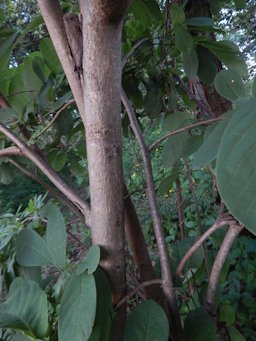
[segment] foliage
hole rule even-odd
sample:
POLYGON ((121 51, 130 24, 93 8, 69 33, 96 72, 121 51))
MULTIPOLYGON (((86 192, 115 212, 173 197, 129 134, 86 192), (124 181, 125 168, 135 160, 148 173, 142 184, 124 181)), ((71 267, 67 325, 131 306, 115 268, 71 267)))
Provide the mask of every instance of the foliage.
MULTIPOLYGON (((186 340, 216 340, 221 337, 225 340, 256 340, 252 326, 256 323, 255 286, 255 239, 248 231, 255 235, 255 95, 256 81, 251 85, 243 56, 236 44, 225 39, 215 41, 211 37, 225 35, 210 16, 189 15, 191 2, 185 1, 182 6, 173 3, 169 9, 165 2, 139 0, 132 3, 124 22, 122 47, 123 55, 129 56, 123 68, 123 86, 135 108, 138 121, 148 146, 167 133, 172 135, 150 150, 158 203, 173 274, 186 253, 201 235, 214 224, 220 211, 218 192, 226 210, 246 228, 245 234, 236 241, 220 274, 218 293, 215 300, 216 322, 204 308, 208 281, 207 266, 211 268, 224 236, 224 229, 217 231, 191 256, 184 269, 184 278, 174 278, 186 340), (200 92, 210 89, 220 101, 228 100, 232 102, 229 111, 215 112, 215 107, 201 106, 205 99, 198 98, 193 86, 200 92), (214 124, 207 127, 195 125, 199 118, 207 119, 212 110, 217 118, 214 124), (182 236, 181 224, 185 227, 185 236, 182 236), (216 60, 225 66, 221 71, 216 60)), ((111 299, 111 287, 107 277, 99 266, 102 249, 95 245, 90 247, 85 257, 73 260, 67 250, 67 227, 64 219, 70 215, 51 202, 44 204, 45 197, 39 195, 29 200, 27 208, 27 194, 41 193, 41 187, 32 188, 31 182, 21 182, 21 178, 9 170, 16 166, 13 160, 20 162, 20 170, 24 173, 28 172, 35 181, 44 178, 31 161, 24 162, 23 157, 11 155, 0 159, 1 194, 5 197, 1 202, 0 255, 1 282, 7 297, 0 306, 0 328, 11 328, 15 339, 68 340, 109 340, 112 336, 115 313, 111 299)), ((77 190, 88 185, 87 158, 83 125, 53 45, 46 32, 34 0, 26 3, 8 1, 0 6, 0 73, 3 80, 0 85, 0 92, 9 107, 0 107, 0 122, 19 136, 34 152, 39 145, 44 160, 56 176, 60 174, 77 190), (8 21, 3 17, 4 10, 10 14, 8 21)), ((126 111, 122 110, 124 179, 135 205, 157 274, 160 275, 158 254, 149 211, 142 158, 130 126, 126 111)), ((169 336, 169 326, 167 316, 159 304, 151 300, 146 300, 135 307, 127 318, 124 340, 158 339, 167 340, 169 336)), ((243 22, 245 13, 243 1, 235 1, 236 10, 241 7, 235 22, 243 22)), ((1 151, 14 145, 2 133, 0 137, 1 151)), ((62 11, 77 12, 77 5, 62 2, 62 11)), ((219 2, 222 7, 234 11, 233 7, 225 2, 219 2)), ((212 12, 217 16, 216 4, 210 1, 212 12)), ((83 199, 89 197, 83 192, 83 199)))

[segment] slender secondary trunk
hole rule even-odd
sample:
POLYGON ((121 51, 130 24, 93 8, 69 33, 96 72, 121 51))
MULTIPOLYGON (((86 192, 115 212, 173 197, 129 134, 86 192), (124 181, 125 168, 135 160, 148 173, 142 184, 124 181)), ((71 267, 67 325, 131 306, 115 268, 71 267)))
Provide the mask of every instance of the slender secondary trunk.
POLYGON ((93 243, 101 246, 102 256, 101 265, 108 274, 111 281, 114 305, 124 293, 125 287, 125 245, 123 215, 123 181, 121 155, 122 148, 121 143, 121 102, 120 98, 121 78, 121 43, 122 21, 114 11, 112 1, 88 1, 81 1, 81 12, 83 20, 83 86, 85 122, 91 203, 91 216, 92 222, 91 227, 93 243))

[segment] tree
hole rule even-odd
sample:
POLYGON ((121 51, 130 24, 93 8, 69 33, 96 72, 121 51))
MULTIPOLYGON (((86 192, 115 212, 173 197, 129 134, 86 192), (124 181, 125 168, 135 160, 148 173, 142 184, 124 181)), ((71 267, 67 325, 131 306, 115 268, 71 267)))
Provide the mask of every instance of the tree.
MULTIPOLYGON (((58 336, 60 340, 74 339, 108 339, 111 332, 112 316, 112 303, 115 308, 114 339, 119 340, 125 339, 144 338, 143 326, 147 325, 152 338, 158 337, 160 324, 162 340, 167 340, 169 333, 174 340, 202 339, 210 333, 214 341, 218 336, 211 314, 215 314, 215 298, 220 272, 235 238, 242 229, 240 222, 254 233, 253 193, 247 191, 255 180, 251 177, 253 161, 248 166, 243 154, 252 156, 253 136, 249 128, 254 125, 253 114, 254 99, 244 100, 246 93, 242 79, 246 77, 246 66, 239 50, 234 43, 214 40, 215 29, 208 1, 194 2, 176 2, 139 1, 132 3, 123 25, 129 6, 129 0, 81 1, 78 16, 69 5, 56 0, 37 0, 40 11, 51 39, 44 37, 29 55, 15 60, 14 47, 32 30, 42 22, 38 16, 20 34, 15 30, 5 30, 0 37, 1 74, 5 82, 0 86, 2 119, 0 125, 3 144, 1 151, 1 182, 8 183, 9 164, 43 185, 48 192, 66 206, 90 228, 93 246, 84 259, 70 272, 66 267, 66 239, 63 216, 57 207, 49 204, 39 210, 47 220, 46 239, 42 239, 36 232, 24 227, 16 232, 17 263, 23 267, 55 265, 62 273, 57 282, 58 294, 53 307, 60 305, 58 316, 58 336), (180 160, 193 155, 193 166, 198 168, 210 164, 216 171, 218 190, 230 213, 221 213, 212 227, 203 233, 199 209, 197 213, 198 240, 188 248, 176 271, 176 277, 181 276, 186 261, 204 242, 206 238, 223 225, 229 225, 228 230, 211 269, 205 244, 203 257, 208 275, 208 287, 204 306, 190 312, 183 325, 179 312, 169 258, 170 254, 166 244, 153 176, 151 154, 161 142, 167 140, 162 151, 163 165, 172 168, 167 187, 175 181, 179 192, 178 209, 182 207, 179 168, 180 160), (129 123, 140 148, 145 172, 146 190, 158 249, 161 268, 161 280, 156 278, 136 211, 124 182, 122 166, 121 111, 129 123), (135 308, 129 319, 123 336, 126 319, 125 232, 136 263, 147 298, 156 300, 160 305, 150 300, 135 308), (89 202, 58 174, 68 158, 66 151, 69 144, 73 146, 72 155, 78 162, 70 161, 70 166, 78 174, 82 166, 78 156, 86 143, 90 198, 89 202), (144 116, 157 120, 162 116, 169 132, 150 146, 145 142, 140 126, 144 116), (233 129, 241 140, 246 131, 248 142, 239 141, 239 147, 233 152, 234 138, 233 129), (205 320, 205 326, 194 336, 192 332, 194 321, 205 320), (239 165, 234 173, 235 181, 229 181, 230 170, 235 164, 239 165), (238 188, 244 205, 234 200, 238 188), (124 36, 123 49, 127 54, 121 59, 122 31, 124 36), (56 189, 38 174, 37 169, 49 179, 56 189), (222 114, 232 107, 229 100, 236 106, 232 113, 222 114), (110 303, 107 277, 110 282, 112 301, 110 303), (203 143, 204 126, 213 125, 205 130, 207 136, 203 143), (79 133, 78 143, 72 145, 73 139, 79 133), (10 56, 15 62, 9 67, 10 56), (227 70, 222 70, 221 62, 225 64, 227 70), (239 124, 242 116, 245 126, 239 124), (70 319, 72 327, 66 328, 70 319), (24 164, 24 157, 31 162, 24 164), (124 91, 121 84, 122 71, 124 91)), ((20 328, 36 338, 56 339, 56 327, 47 335, 47 299, 45 293, 27 278, 14 279, 9 291, 9 297, 0 310, 3 321, 0 326, 20 328), (35 318, 31 322, 21 302, 18 308, 19 298, 29 299, 33 292, 44 308, 36 311, 35 318)), ((184 240, 186 234, 182 221, 185 212, 179 211, 180 235, 184 240)), ((192 190, 193 184, 189 162, 185 162, 192 190)), ((31 310, 36 302, 29 301, 31 310)), ((192 191, 196 207, 197 198, 192 191)))

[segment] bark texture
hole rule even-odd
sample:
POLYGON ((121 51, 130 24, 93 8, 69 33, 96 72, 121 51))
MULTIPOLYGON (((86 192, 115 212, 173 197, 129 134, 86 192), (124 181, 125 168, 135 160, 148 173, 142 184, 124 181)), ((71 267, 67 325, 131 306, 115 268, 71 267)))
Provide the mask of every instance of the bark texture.
MULTIPOLYGON (((84 78, 83 87, 85 118, 86 138, 90 189, 91 203, 92 235, 93 243, 99 245, 102 251, 102 266, 109 275, 112 286, 113 300, 114 305, 124 295, 125 286, 125 249, 123 214, 123 181, 121 155, 121 118, 120 114, 121 108, 120 94, 121 84, 121 53, 122 11, 117 19, 117 15, 113 10, 118 7, 113 1, 92 1, 88 0, 80 2, 83 27, 83 74, 84 78)), ((127 1, 119 1, 123 9, 127 1)))

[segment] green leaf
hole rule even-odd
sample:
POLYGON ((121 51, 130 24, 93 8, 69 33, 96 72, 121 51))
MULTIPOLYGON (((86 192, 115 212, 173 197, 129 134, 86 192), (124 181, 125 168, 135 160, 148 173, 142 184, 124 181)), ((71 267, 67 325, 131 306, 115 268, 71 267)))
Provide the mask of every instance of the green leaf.
POLYGON ((153 83, 152 83, 146 94, 145 98, 144 109, 146 113, 154 116, 158 116, 160 113, 163 105, 162 102, 162 89, 160 85, 161 84, 153 83))
POLYGON ((36 339, 33 339, 30 337, 21 333, 16 333, 18 334, 13 335, 10 340, 11 341, 31 341, 36 339))
POLYGON ((43 83, 42 82, 34 71, 33 66, 33 62, 34 58, 33 54, 32 54, 25 58, 24 63, 24 71, 23 75, 24 77, 24 81, 25 91, 27 91, 28 95, 29 96, 31 100, 35 100, 41 88, 43 83))
POLYGON ((48 326, 48 307, 46 295, 34 281, 29 281, 22 278, 15 278, 10 287, 8 298, 4 303, 0 305, 0 328, 12 328, 24 330, 39 338, 43 338, 47 332, 48 326))
POLYGON ((230 341, 246 341, 245 337, 240 333, 238 329, 232 326, 233 327, 229 327, 228 331, 230 339, 230 341))
POLYGON ((164 118, 163 122, 162 127, 164 131, 169 132, 176 130, 185 126, 189 124, 192 118, 191 114, 188 112, 176 112, 174 113, 169 115, 164 118))
POLYGON ((24 76, 24 70, 23 65, 20 65, 16 70, 14 76, 11 80, 9 90, 9 95, 11 95, 9 98, 9 103, 12 108, 18 113, 21 118, 25 111, 25 109, 28 104, 30 100, 28 94, 24 91, 26 91, 24 84, 24 79, 23 74, 24 76))
POLYGON ((72 98, 72 93, 73 92, 69 91, 67 93, 54 102, 50 109, 51 112, 57 111, 59 109, 65 104, 68 103, 66 102, 72 98))
POLYGON ((0 165, 0 179, 1 183, 5 185, 9 185, 14 179, 13 169, 9 164, 5 163, 4 163, 0 165))
POLYGON ((217 72, 217 68, 215 62, 214 62, 212 53, 206 48, 202 47, 203 46, 198 45, 196 50, 197 52, 199 63, 198 72, 197 74, 200 79, 201 80, 207 84, 212 84, 215 78, 217 72))
POLYGON ((252 94, 255 99, 256 97, 256 76, 255 76, 253 81, 252 90, 252 94))
POLYGON ((16 238, 16 245, 17 251, 16 255, 17 261, 20 265, 25 266, 40 266, 49 265, 53 263, 51 255, 49 251, 46 242, 34 231, 29 229, 25 229, 19 233, 16 238))
POLYGON ((124 341, 147 341, 156 340, 167 341, 169 337, 169 327, 168 320, 164 311, 159 304, 152 300, 148 300, 136 306, 136 307, 129 316, 125 329, 124 337, 124 341))
POLYGON ((14 109, 10 108, 0 108, 0 122, 6 122, 4 121, 9 120, 13 118, 18 118, 18 114, 17 113, 14 109))
MULTIPOLYGON (((170 257, 172 270, 175 272, 182 259, 186 253, 196 241, 196 237, 186 237, 186 238, 179 240, 172 245, 172 249, 170 257)), ((198 268, 200 267, 202 263, 204 258, 204 253, 202 245, 191 257, 185 266, 185 271, 190 269, 193 268, 198 268)), ((189 224, 191 228, 195 228, 196 224, 196 222, 192 221, 194 222, 186 222, 186 227, 189 228, 189 224), (188 223, 193 223, 191 225, 188 223)))
POLYGON ((2 58, 5 54, 5 52, 6 54, 11 47, 12 49, 13 43, 16 39, 19 33, 20 32, 15 31, 15 32, 12 31, 8 37, 3 42, 3 38, 2 40, 0 35, 0 58, 2 58))
POLYGON ((54 264, 57 264, 61 268, 65 267, 66 255, 66 233, 64 217, 60 211, 55 205, 51 204, 47 204, 43 209, 43 213, 48 219, 46 233, 46 243, 51 255, 51 259, 53 260, 54 264))
POLYGON ((112 297, 110 285, 107 277, 102 269, 98 268, 94 274, 96 283, 97 297, 97 301, 96 314, 95 321, 92 333, 88 341, 109 341, 111 338, 112 325, 114 317, 114 313, 112 303, 112 297))
POLYGON ((201 307, 189 313, 187 317, 186 318, 184 325, 185 337, 186 341, 217 341, 218 339, 216 329, 214 322, 208 312, 202 307, 201 307))
POLYGON ((37 16, 33 18, 30 23, 27 24, 21 35, 18 40, 19 43, 28 33, 34 30, 35 30, 35 28, 44 23, 44 21, 42 17, 43 16, 37 16))
POLYGON ((228 325, 234 324, 236 319, 236 312, 233 306, 228 304, 226 304, 222 306, 221 305, 219 318, 221 322, 225 322, 228 325))
POLYGON ((240 98, 246 97, 247 93, 246 94, 246 89, 241 78, 239 74, 234 71, 228 70, 221 70, 216 76, 214 83, 214 85, 219 94, 228 99, 232 101, 234 101, 240 98))
POLYGON ((137 1, 132 1, 130 8, 131 12, 133 13, 140 23, 147 27, 151 27, 154 22, 158 22, 162 17, 160 9, 158 4, 157 1, 153 0, 148 1, 140 0, 135 0, 137 1))
POLYGON ((71 165, 71 172, 76 176, 85 176, 86 172, 85 167, 81 165, 82 164, 78 161, 80 160, 72 159, 71 162, 70 167, 71 165))
POLYGON ((202 144, 197 151, 193 155, 193 161, 192 165, 194 169, 199 169, 204 166, 207 165, 216 159, 219 146, 225 129, 229 121, 229 119, 231 115, 229 114, 220 122, 219 122, 212 126, 210 126, 206 129, 204 142, 202 144))
POLYGON ((188 133, 184 132, 186 133, 181 133, 170 137, 163 147, 162 156, 162 160, 164 167, 172 167, 174 166, 176 162, 180 160, 180 158, 187 157, 195 152, 199 147, 202 142, 202 136, 190 136, 188 133))
POLYGON ((96 311, 96 287, 93 275, 88 275, 83 274, 79 275, 73 275, 70 279, 66 287, 60 304, 59 319, 58 329, 59 341, 75 341, 88 340, 91 334, 94 323, 96 311))
POLYGON ((188 78, 191 79, 195 77, 198 71, 199 63, 199 62, 197 54, 194 48, 192 48, 191 51, 184 53, 183 54, 183 63, 185 72, 188 78))
POLYGON ((88 274, 92 274, 97 268, 99 264, 100 260, 100 248, 98 245, 94 245, 90 247, 85 259, 84 260, 80 262, 79 266, 77 268, 76 272, 78 275, 84 273, 86 270, 88 274))
POLYGON ((45 38, 40 41, 40 46, 39 44, 40 50, 41 52, 47 65, 51 71, 55 74, 59 74, 63 72, 63 70, 57 55, 50 38, 45 38))
POLYGON ((158 190, 160 194, 164 194, 168 192, 172 187, 174 182, 177 178, 179 173, 179 171, 178 167, 174 167, 172 170, 170 175, 161 180, 161 181, 159 185, 158 190))
POLYGON ((45 64, 43 60, 43 59, 36 55, 32 60, 32 67, 34 72, 37 76, 40 79, 41 83, 47 83, 48 79, 47 75, 46 74, 45 64))
POLYGON ((52 149, 47 155, 47 157, 48 159, 55 171, 59 171, 65 166, 67 159, 67 153, 61 150, 56 149, 52 149))
POLYGON ((236 6, 238 10, 242 9, 246 7, 246 0, 234 0, 236 6))
POLYGON ((170 10, 170 16, 172 25, 180 24, 184 23, 185 19, 185 14, 184 10, 181 6, 174 4, 172 4, 170 10))
POLYGON ((186 20, 185 23, 190 26, 198 26, 213 27, 214 25, 214 20, 212 18, 208 17, 194 17, 186 20))
POLYGON ((216 171, 218 188, 221 197, 232 214, 254 234, 256 234, 256 226, 255 228, 256 214, 255 206, 256 200, 256 185, 255 181, 256 157, 256 136, 255 132, 256 128, 256 122, 255 118, 256 112, 256 100, 251 100, 251 102, 243 105, 234 111, 224 132, 218 152, 217 157, 216 171))
POLYGON ((216 41, 200 43, 203 45, 208 48, 211 52, 217 56, 220 61, 226 65, 229 70, 232 70, 236 72, 242 77, 247 77, 248 75, 247 65, 246 64, 242 54, 236 44, 230 41, 226 41, 225 40, 221 41, 216 41))
POLYGON ((178 49, 182 52, 187 53, 191 51, 193 47, 193 39, 191 35, 188 31, 185 25, 180 24, 176 24, 174 28, 175 36, 175 43, 178 49))

